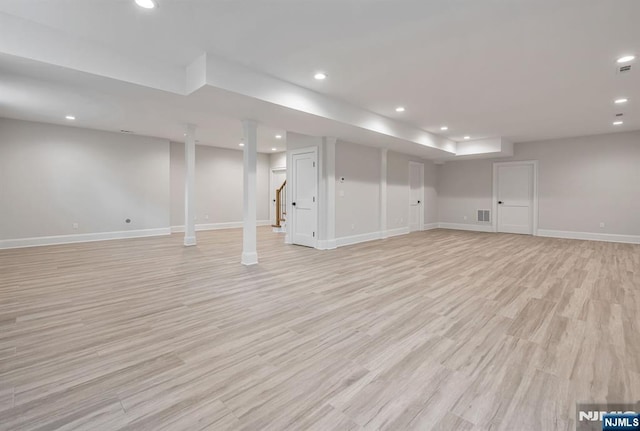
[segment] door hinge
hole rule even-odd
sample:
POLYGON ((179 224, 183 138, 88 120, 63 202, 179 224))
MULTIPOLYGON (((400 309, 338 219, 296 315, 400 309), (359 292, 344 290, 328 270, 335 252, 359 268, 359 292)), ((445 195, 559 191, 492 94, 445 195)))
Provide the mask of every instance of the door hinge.
POLYGON ((313 198, 313 202, 315 202, 315 195, 313 198))
POLYGON ((313 232, 313 237, 315 237, 315 232, 313 232))
POLYGON ((313 162, 313 167, 316 167, 316 162, 313 162))

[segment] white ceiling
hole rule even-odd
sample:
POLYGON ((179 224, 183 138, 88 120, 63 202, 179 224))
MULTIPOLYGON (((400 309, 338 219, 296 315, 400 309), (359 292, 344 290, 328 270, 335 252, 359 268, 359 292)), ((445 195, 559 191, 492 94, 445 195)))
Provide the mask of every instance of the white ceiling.
MULTIPOLYGON (((241 122, 236 118, 224 115, 196 93, 187 97, 97 76, 19 58, 0 55, 0 117, 12 118, 110 131, 126 130, 141 135, 159 137, 183 143, 186 124, 190 122, 197 124, 196 137, 200 144, 240 150, 242 138, 241 122), (68 114, 76 116, 76 120, 70 122, 64 118, 68 114)), ((258 132, 258 151, 266 153, 286 151, 286 130, 260 124, 258 132), (281 135, 282 139, 276 139, 275 135, 281 135)))
MULTIPOLYGON (((159 0, 160 8, 150 11, 140 9, 130 0, 0 0, 0 12, 48 27, 75 39, 146 61, 183 68, 206 52, 247 66, 259 72, 290 82, 413 126, 460 141, 464 135, 480 138, 499 136, 517 142, 640 129, 640 62, 629 76, 615 74, 615 58, 626 53, 640 54, 640 0, 517 0, 428 0, 218 1, 159 0), (316 82, 311 76, 319 69, 330 74, 325 82, 316 82), (612 127, 614 114, 624 112, 624 126, 612 127), (625 96, 631 100, 626 106, 614 106, 613 99, 625 96), (400 115, 393 110, 398 105, 406 106, 407 111, 400 115), (441 125, 449 125, 449 132, 440 132, 441 125)), ((37 93, 62 96, 61 90, 115 119, 111 125, 174 139, 180 132, 180 121, 196 121, 187 113, 194 110, 188 98, 137 87, 135 91, 121 83, 105 84, 98 93, 92 79, 77 80, 70 74, 66 78, 43 76, 24 76, 29 64, 12 70, 6 57, 0 57, 4 84, 13 72, 12 85, 37 93), (129 107, 125 115, 119 115, 123 104, 129 107), (135 104, 126 98, 135 92, 135 104)), ((219 107, 221 119, 204 118, 205 139, 215 145, 237 140, 241 133, 236 122, 224 117, 224 107, 219 107)), ((37 118, 40 106, 21 108, 2 103, 0 115, 37 118)), ((269 151, 271 142, 265 142, 262 150, 269 151)))

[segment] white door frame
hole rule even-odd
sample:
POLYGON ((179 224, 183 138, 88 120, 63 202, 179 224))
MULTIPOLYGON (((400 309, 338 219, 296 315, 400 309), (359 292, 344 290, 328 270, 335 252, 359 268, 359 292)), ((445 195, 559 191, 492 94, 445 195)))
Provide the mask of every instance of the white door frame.
MULTIPOLYGON (((271 223, 275 222, 275 205, 273 201, 272 203, 271 197, 271 193, 275 190, 274 175, 275 172, 284 172, 286 177, 286 167, 276 167, 270 169, 270 181, 269 200, 270 210, 269 215, 271 223)), ((278 185, 279 186, 282 184, 278 185)))
MULTIPOLYGON (((424 178, 425 174, 424 163, 417 162, 413 161, 409 161, 409 175, 411 175, 411 164, 420 166, 420 185, 419 202, 420 200, 419 208, 420 206, 419 215, 419 220, 418 231, 424 231, 424 215, 425 209, 424 194, 425 196, 424 178)), ((409 176, 409 193, 411 197, 411 179, 409 176)), ((408 225, 410 230, 410 213, 409 215, 408 225)), ((411 200, 408 205, 411 206, 411 200)), ((408 209, 411 211, 411 208, 408 209)))
POLYGON ((498 162, 493 162, 493 185, 492 208, 492 226, 493 232, 497 232, 498 190, 498 167, 503 166, 516 166, 520 165, 525 166, 533 166, 533 200, 532 213, 533 218, 532 235, 537 237, 538 233, 538 160, 528 160, 526 161, 498 162))
POLYGON ((287 191, 287 215, 291 214, 291 217, 287 221, 290 243, 295 244, 293 241, 295 230, 295 217, 292 204, 293 198, 292 194, 293 190, 294 173, 293 172, 293 156, 312 152, 315 156, 316 164, 316 180, 315 184, 316 210, 315 218, 316 222, 315 231, 316 233, 313 239, 313 248, 318 248, 319 212, 319 196, 318 194, 319 182, 320 162, 318 157, 319 153, 317 145, 316 146, 308 147, 289 151, 287 155, 287 167, 291 166, 291 178, 289 178, 289 173, 287 173, 288 184, 287 191))

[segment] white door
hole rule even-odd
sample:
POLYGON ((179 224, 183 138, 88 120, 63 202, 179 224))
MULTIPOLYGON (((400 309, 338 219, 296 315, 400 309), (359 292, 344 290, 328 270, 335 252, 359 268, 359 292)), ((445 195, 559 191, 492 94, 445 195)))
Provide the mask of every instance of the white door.
POLYGON ((424 164, 413 162, 409 162, 409 186, 410 190, 409 211, 409 230, 410 232, 422 230, 424 217, 424 164))
POLYGON ((270 210, 270 215, 271 223, 274 224, 276 223, 276 190, 281 187, 286 178, 286 168, 280 169, 273 169, 271 174, 270 195, 270 203, 271 201, 270 210))
POLYGON ((290 184, 291 188, 291 221, 292 243, 312 247, 316 247, 317 233, 317 163, 317 154, 315 150, 314 151, 297 153, 292 154, 292 180, 290 184))
POLYGON ((534 167, 530 164, 511 164, 497 167, 497 231, 500 232, 522 234, 533 234, 533 201, 534 167))

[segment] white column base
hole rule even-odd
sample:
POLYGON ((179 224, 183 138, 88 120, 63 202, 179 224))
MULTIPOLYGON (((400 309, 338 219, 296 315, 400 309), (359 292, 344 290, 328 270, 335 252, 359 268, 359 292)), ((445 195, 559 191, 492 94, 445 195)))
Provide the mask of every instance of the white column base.
POLYGON ((248 266, 258 264, 258 257, 257 252, 242 252, 241 263, 248 266))
POLYGON ((185 236, 184 241, 184 246, 195 246, 196 244, 196 237, 194 236, 188 236, 190 237, 185 236))

